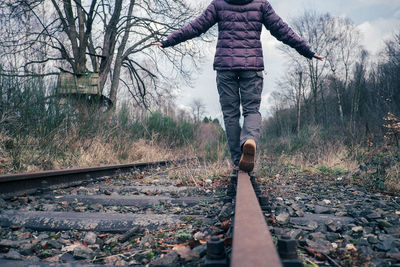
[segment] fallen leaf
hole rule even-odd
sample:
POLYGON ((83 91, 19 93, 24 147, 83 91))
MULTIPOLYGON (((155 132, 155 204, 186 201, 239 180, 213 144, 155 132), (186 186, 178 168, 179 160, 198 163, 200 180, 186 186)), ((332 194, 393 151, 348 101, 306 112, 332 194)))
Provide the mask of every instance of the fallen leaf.
POLYGON ((228 231, 231 226, 231 218, 228 219, 224 221, 220 224, 219 228, 225 231, 228 231))
POLYGON ((318 267, 318 265, 310 260, 308 259, 306 259, 306 260, 308 264, 307 266, 314 267, 318 267))
POLYGON ((12 228, 10 229, 14 230, 17 230, 22 228, 22 225, 14 225, 10 227, 12 228))
POLYGON ((312 255, 319 260, 324 260, 327 258, 324 255, 313 249, 309 247, 304 247, 305 251, 310 254, 312 255))
POLYGON ((348 250, 355 251, 353 252, 357 251, 357 248, 352 244, 347 244, 345 248, 348 250))
POLYGON ((189 245, 184 244, 182 245, 180 244, 176 246, 172 249, 175 251, 179 254, 180 257, 188 261, 193 259, 193 258, 197 256, 191 249, 189 245))
POLYGON ((74 244, 73 245, 65 246, 62 247, 61 251, 64 252, 70 252, 72 251, 77 247, 81 245, 74 244))
POLYGON ((180 180, 180 182, 179 180, 176 184, 176 186, 183 186, 184 184, 184 182, 180 180))
POLYGON ((173 249, 180 247, 183 247, 188 246, 188 245, 184 243, 180 243, 178 244, 170 245, 174 248, 173 249))
POLYGON ((49 257, 42 260, 45 262, 58 262, 60 257, 61 256, 56 255, 52 257, 49 257))

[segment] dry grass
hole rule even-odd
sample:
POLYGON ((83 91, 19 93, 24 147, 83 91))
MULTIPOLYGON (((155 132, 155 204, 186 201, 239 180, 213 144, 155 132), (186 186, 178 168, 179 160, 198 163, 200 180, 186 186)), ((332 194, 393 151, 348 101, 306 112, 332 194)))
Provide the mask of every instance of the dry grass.
POLYGON ((127 138, 119 137, 110 139, 102 135, 98 135, 91 138, 79 138, 75 135, 71 134, 66 137, 57 135, 51 140, 47 141, 52 143, 50 147, 43 146, 42 140, 31 137, 26 137, 22 140, 15 140, 0 133, 0 173, 21 172, 30 172, 43 170, 69 168, 72 167, 87 167, 111 164, 117 164, 137 162, 155 161, 175 159, 183 155, 190 158, 190 152, 177 150, 173 151, 167 147, 144 139, 130 140, 127 138))
POLYGON ((95 163, 95 165, 112 164, 116 164, 132 162, 156 161, 170 159, 174 158, 172 152, 162 147, 150 144, 149 142, 143 139, 140 139, 135 142, 128 140, 120 140, 117 144, 113 143, 108 143, 100 137, 97 137, 92 140, 90 145, 85 149, 83 147, 78 151, 79 157, 76 162, 76 165, 81 166, 91 166, 95 163))
MULTIPOLYGON (((280 137, 271 144, 271 150, 274 151, 277 147, 284 148, 280 153, 277 153, 270 155, 281 164, 293 166, 298 166, 302 170, 312 171, 321 166, 331 169, 342 169, 351 172, 355 171, 359 165, 355 157, 350 157, 355 151, 360 149, 360 147, 354 148, 353 147, 351 152, 349 147, 345 145, 343 140, 336 138, 322 138, 321 128, 317 126, 313 126, 308 128, 307 132, 303 133, 303 135, 299 137, 295 136, 284 137, 280 137)), ((267 156, 271 154, 268 150, 263 153, 267 156)))
POLYGON ((371 147, 365 155, 364 159, 362 163, 364 166, 364 171, 361 172, 363 176, 367 177, 373 185, 385 191, 397 194, 400 192, 400 151, 398 147, 390 142, 388 142, 383 145, 371 147))
POLYGON ((345 176, 351 178, 353 173, 359 170, 359 164, 357 154, 364 152, 362 146, 350 146, 345 143, 344 139, 337 136, 332 137, 333 133, 324 131, 318 126, 311 126, 306 129, 298 136, 294 135, 272 139, 267 145, 267 148, 262 157, 267 164, 271 165, 269 168, 275 171, 267 171, 263 166, 258 166, 261 171, 268 174, 279 173, 293 174, 298 173, 321 174, 326 177, 337 176, 345 176), (276 168, 267 162, 275 162, 276 168))
POLYGON ((275 174, 287 174, 306 173, 311 175, 316 174, 321 175, 330 179, 333 176, 346 178, 346 181, 364 185, 368 188, 372 190, 382 191, 396 193, 400 192, 400 158, 399 149, 396 142, 392 140, 387 140, 382 136, 369 137, 364 140, 359 140, 358 143, 351 139, 344 141, 344 137, 340 138, 332 133, 322 133, 318 127, 310 127, 307 132, 299 137, 295 136, 283 137, 272 139, 270 143, 267 147, 275 153, 269 153, 267 149, 260 158, 261 162, 257 167, 257 170, 264 175, 271 176, 275 174))
POLYGON ((176 180, 178 184, 196 186, 208 186, 214 184, 219 184, 221 177, 227 177, 231 171, 231 167, 227 161, 218 161, 210 163, 201 163, 198 159, 188 163, 180 166, 179 167, 169 171, 169 175, 168 178, 171 179, 176 180))
POLYGON ((223 139, 225 136, 225 134, 220 126, 216 124, 212 123, 201 123, 195 134, 195 141, 198 145, 196 147, 197 155, 201 155, 205 159, 214 161, 219 162, 223 161, 225 157, 226 159, 228 149, 227 144, 223 139))
POLYGON ((309 169, 313 169, 319 166, 324 166, 331 169, 336 169, 341 168, 351 172, 357 170, 359 165, 356 160, 348 157, 349 151, 347 147, 342 143, 327 143, 323 148, 317 147, 312 151, 299 151, 296 153, 291 155, 285 154, 280 155, 279 159, 282 163, 290 165, 299 166, 305 170, 309 169))
POLYGON ((193 171, 188 169, 186 175, 184 169, 175 175, 182 175, 182 179, 189 179, 196 181, 204 177, 217 177, 224 168, 222 162, 226 155, 226 143, 221 140, 221 129, 214 124, 208 123, 200 125, 194 140, 190 140, 186 146, 173 147, 165 141, 161 141, 154 136, 147 139, 136 139, 119 128, 99 130, 95 133, 82 136, 77 128, 69 128, 67 133, 60 131, 45 139, 28 136, 18 139, 0 133, 0 173, 33 172, 43 170, 98 166, 102 165, 169 160, 198 157, 204 160, 209 160, 217 162, 205 167, 206 171, 193 171))

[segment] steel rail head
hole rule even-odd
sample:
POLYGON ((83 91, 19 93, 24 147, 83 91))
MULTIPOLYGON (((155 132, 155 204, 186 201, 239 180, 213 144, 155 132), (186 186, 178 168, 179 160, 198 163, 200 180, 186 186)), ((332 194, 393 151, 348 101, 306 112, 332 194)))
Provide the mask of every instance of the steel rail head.
POLYGON ((94 178, 115 174, 119 171, 129 171, 133 169, 140 169, 155 166, 163 166, 169 164, 189 161, 194 159, 183 159, 185 160, 171 161, 173 160, 165 161, 150 162, 101 166, 85 168, 80 168, 44 171, 39 172, 15 174, 0 175, 0 197, 7 197, 17 195, 21 193, 31 193, 38 189, 43 189, 43 180, 49 186, 61 184, 67 184, 80 181, 89 181, 94 178))
POLYGON ((4 183, 10 181, 31 179, 56 176, 68 174, 84 173, 88 173, 100 171, 128 169, 141 168, 152 166, 158 166, 158 165, 162 166, 167 164, 177 162, 175 161, 159 161, 155 162, 133 163, 127 164, 109 165, 103 166, 99 166, 84 168, 61 169, 59 170, 51 170, 35 172, 25 173, 10 174, 0 175, 0 183, 4 183))
POLYGON ((273 267, 281 267, 282 265, 274 244, 273 240, 266 223, 248 174, 240 171, 238 177, 234 223, 233 250, 232 248, 231 265, 233 267, 264 267, 268 266, 273 267))

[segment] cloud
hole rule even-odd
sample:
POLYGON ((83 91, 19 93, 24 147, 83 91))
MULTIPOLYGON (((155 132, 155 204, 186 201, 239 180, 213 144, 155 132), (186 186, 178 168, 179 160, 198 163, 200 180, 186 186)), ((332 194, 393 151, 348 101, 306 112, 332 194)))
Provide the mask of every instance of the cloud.
POLYGON ((191 107, 183 104, 179 104, 178 107, 179 110, 182 110, 190 113, 192 111, 191 107))
POLYGON ((392 8, 396 6, 400 6, 400 2, 397 0, 358 0, 354 2, 358 3, 361 6, 365 7, 366 6, 377 5, 381 5, 388 6, 392 8))
POLYGON ((375 54, 380 51, 378 50, 383 49, 384 41, 391 38, 396 31, 400 28, 400 21, 396 19, 384 19, 382 18, 377 20, 365 22, 357 26, 363 35, 363 45, 366 49, 375 54))
POLYGON ((399 18, 400 20, 400 9, 396 11, 394 15, 395 18, 399 18))

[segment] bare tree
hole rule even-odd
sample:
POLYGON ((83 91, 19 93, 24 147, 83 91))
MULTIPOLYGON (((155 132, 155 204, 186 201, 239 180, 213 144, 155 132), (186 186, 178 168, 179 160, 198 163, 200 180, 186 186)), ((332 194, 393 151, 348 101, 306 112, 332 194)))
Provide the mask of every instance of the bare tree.
POLYGON ((178 108, 177 113, 177 118, 178 120, 187 121, 191 121, 191 116, 189 111, 188 113, 188 111, 184 109, 178 108))
POLYGON ((324 91, 322 86, 327 84, 325 82, 326 77, 330 76, 331 86, 335 91, 338 112, 342 123, 344 122, 344 110, 343 95, 348 86, 351 72, 354 68, 355 60, 360 54, 361 50, 360 43, 360 34, 355 25, 348 18, 333 17, 328 14, 318 14, 314 12, 305 12, 302 16, 294 20, 292 23, 294 30, 308 42, 314 51, 326 58, 325 62, 306 60, 290 49, 284 46, 280 47, 282 51, 290 56, 292 65, 297 65, 309 79, 314 111, 314 119, 317 123, 319 114, 326 114, 325 99, 324 91), (320 112, 319 103, 319 98, 322 102, 323 106, 323 113, 320 112))
MULTIPOLYGON (((331 40, 330 36, 327 36, 325 29, 331 18, 329 14, 320 15, 314 12, 307 11, 302 16, 295 19, 290 23, 296 33, 297 33, 305 40, 306 40, 313 50, 313 51, 322 56, 326 55, 329 48, 329 44, 331 40)), ((301 56, 294 50, 286 46, 281 46, 280 49, 282 51, 290 57, 292 65, 295 65, 302 69, 304 75, 308 76, 313 101, 314 113, 314 120, 318 121, 319 114, 318 101, 318 94, 321 81, 328 71, 326 61, 322 61, 308 60, 301 56)))
MULTIPOLYGON (((57 67, 79 76, 87 72, 99 72, 100 86, 103 95, 108 95, 112 102, 116 102, 121 83, 131 91, 137 103, 146 106, 148 99, 154 95, 149 94, 148 86, 157 88, 166 84, 159 82, 159 77, 154 71, 159 69, 161 63, 186 78, 190 75, 193 66, 196 66, 192 58, 202 54, 200 48, 192 43, 175 47, 167 51, 158 51, 150 45, 170 32, 180 27, 197 14, 197 10, 188 6, 184 0, 131 0, 127 1, 113 0, 4 0, 0 9, 8 11, 7 18, 12 20, 12 26, 9 31, 11 39, 1 41, 0 46, 9 47, 8 52, 1 54, 2 58, 27 51, 48 49, 49 53, 43 59, 30 58, 22 67, 23 75, 36 74, 34 66, 46 64, 53 70, 43 74, 54 74, 57 67), (30 37, 22 40, 19 25, 27 25, 27 17, 31 26, 25 33, 30 37), (42 16, 45 10, 47 16, 42 16)), ((172 75, 170 73, 161 76, 165 80, 172 75)))
POLYGON ((331 79, 333 84, 333 88, 336 94, 337 101, 337 105, 341 122, 343 125, 344 121, 343 100, 343 94, 347 89, 351 72, 358 56, 359 56, 361 51, 360 40, 360 32, 350 20, 346 18, 336 17, 338 18, 331 18, 324 28, 326 36, 332 41, 328 43, 326 58, 331 71, 331 79))
POLYGON ((397 32, 394 37, 390 40, 386 42, 385 53, 385 57, 387 61, 386 68, 386 74, 390 77, 387 83, 387 95, 391 106, 390 110, 393 112, 400 112, 400 74, 399 76, 400 70, 400 32, 397 32))
POLYGON ((355 68, 353 81, 354 85, 353 96, 352 95, 351 116, 350 121, 351 131, 353 134, 356 130, 356 122, 358 121, 360 114, 361 99, 364 91, 366 90, 366 63, 368 55, 367 51, 363 50, 361 54, 361 58, 360 62, 357 62, 355 68))
POLYGON ((296 102, 297 108, 297 134, 301 133, 300 132, 301 120, 301 109, 302 101, 301 103, 302 95, 302 91, 303 83, 302 85, 303 79, 303 72, 301 71, 298 72, 299 76, 299 84, 297 90, 298 91, 297 94, 296 102))
POLYGON ((197 98, 192 101, 191 106, 192 111, 195 122, 200 122, 202 116, 204 115, 206 106, 205 105, 201 99, 200 99, 197 98))
POLYGON ((307 101, 304 88, 309 82, 307 78, 303 74, 303 70, 299 66, 291 65, 290 67, 289 65, 285 74, 282 78, 276 85, 280 88, 279 92, 274 92, 272 95, 274 99, 277 103, 275 106, 277 117, 280 109, 282 110, 294 108, 296 111, 296 126, 293 130, 299 134, 301 125, 301 121, 303 104, 307 101))

